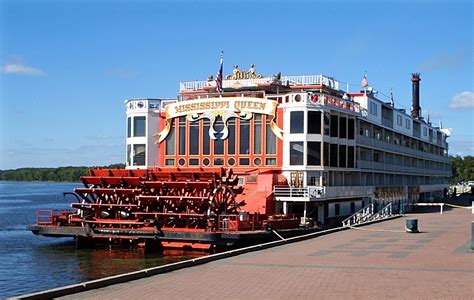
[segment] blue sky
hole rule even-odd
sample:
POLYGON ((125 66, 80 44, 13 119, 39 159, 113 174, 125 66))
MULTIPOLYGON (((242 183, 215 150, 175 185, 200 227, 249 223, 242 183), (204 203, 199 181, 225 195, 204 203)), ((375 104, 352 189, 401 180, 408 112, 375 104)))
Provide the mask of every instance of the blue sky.
POLYGON ((474 155, 473 36, 473 5, 471 1, 331 1, 87 1, 22 1, 0 0, 0 77, 1 100, 0 113, 0 169, 78 165, 103 165, 125 161, 125 115, 124 100, 137 97, 174 97, 178 93, 179 81, 202 80, 217 72, 221 48, 225 51, 224 73, 230 74, 233 63, 245 68, 254 63, 259 74, 270 75, 279 72, 286 75, 325 74, 352 84, 352 92, 357 89, 363 74, 367 70, 370 85, 388 96, 392 87, 397 106, 409 109, 411 104, 411 72, 421 72, 421 106, 424 114, 430 110, 430 120, 436 125, 441 118, 444 126, 454 130, 449 140, 451 154, 474 155))

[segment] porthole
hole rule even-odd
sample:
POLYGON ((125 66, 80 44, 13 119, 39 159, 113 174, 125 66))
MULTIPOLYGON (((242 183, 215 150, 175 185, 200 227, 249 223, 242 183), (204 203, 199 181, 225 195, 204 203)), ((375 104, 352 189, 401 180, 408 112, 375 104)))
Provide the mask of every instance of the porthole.
POLYGON ((181 166, 183 166, 185 164, 185 160, 186 159, 182 158, 178 160, 178 164, 181 166))
POLYGON ((228 164, 232 166, 235 165, 235 159, 233 158, 229 158, 228 160, 228 164))
POLYGON ((298 95, 295 95, 294 100, 296 102, 300 102, 302 98, 300 94, 296 94, 298 95))
POLYGON ((260 158, 255 158, 254 161, 254 165, 259 166, 261 163, 262 162, 260 158))
POLYGON ((203 163, 205 166, 209 166, 210 162, 211 161, 207 158, 205 158, 203 159, 203 163))

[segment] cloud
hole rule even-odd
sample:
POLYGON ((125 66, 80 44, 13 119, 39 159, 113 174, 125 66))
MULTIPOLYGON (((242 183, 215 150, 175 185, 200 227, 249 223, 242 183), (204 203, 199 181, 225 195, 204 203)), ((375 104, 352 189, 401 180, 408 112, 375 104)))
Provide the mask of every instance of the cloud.
POLYGON ((466 49, 453 53, 446 53, 431 57, 431 58, 423 63, 420 67, 420 72, 427 72, 440 69, 461 67, 472 60, 472 54, 471 50, 464 50, 466 49))
POLYGON ((36 76, 41 76, 46 75, 46 74, 43 70, 29 66, 26 65, 21 62, 15 62, 13 63, 6 63, 2 68, 2 72, 6 74, 15 74, 19 75, 36 76))
POLYGON ((15 74, 22 75, 37 76, 41 76, 46 74, 42 71, 42 70, 20 64, 5 64, 2 69, 2 72, 6 74, 15 74))
POLYGON ((454 109, 473 109, 474 107, 474 93, 470 91, 464 91, 454 96, 451 100, 449 104, 449 108, 454 109))

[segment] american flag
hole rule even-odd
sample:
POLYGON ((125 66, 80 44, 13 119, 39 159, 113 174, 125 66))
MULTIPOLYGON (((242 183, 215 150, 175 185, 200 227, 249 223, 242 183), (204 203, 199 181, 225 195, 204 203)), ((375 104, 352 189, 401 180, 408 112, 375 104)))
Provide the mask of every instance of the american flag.
POLYGON ((365 73, 361 83, 361 85, 364 89, 365 88, 368 86, 367 73, 365 73))
POLYGON ((223 92, 223 87, 222 89, 223 79, 223 59, 224 53, 222 50, 220 60, 220 67, 216 77, 216 85, 217 93, 218 91, 221 95, 223 92))

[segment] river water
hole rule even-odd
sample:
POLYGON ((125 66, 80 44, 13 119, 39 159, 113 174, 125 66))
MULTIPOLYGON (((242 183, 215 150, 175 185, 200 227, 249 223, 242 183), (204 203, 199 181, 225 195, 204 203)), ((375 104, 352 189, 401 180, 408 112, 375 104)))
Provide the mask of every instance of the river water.
POLYGON ((64 198, 62 192, 71 192, 74 187, 80 187, 79 183, 9 182, 0 182, 0 299, 18 295, 86 281, 157 266, 204 255, 200 253, 185 253, 178 251, 169 251, 164 253, 146 254, 141 250, 103 246, 99 248, 76 250, 74 238, 50 238, 34 235, 25 229, 27 225, 35 223, 37 209, 70 209, 69 203, 74 201, 73 197, 64 198))

